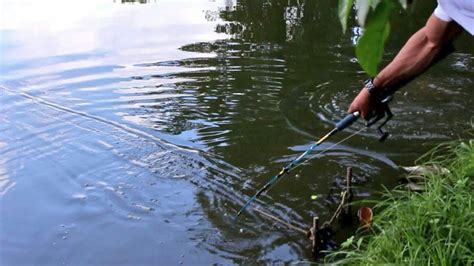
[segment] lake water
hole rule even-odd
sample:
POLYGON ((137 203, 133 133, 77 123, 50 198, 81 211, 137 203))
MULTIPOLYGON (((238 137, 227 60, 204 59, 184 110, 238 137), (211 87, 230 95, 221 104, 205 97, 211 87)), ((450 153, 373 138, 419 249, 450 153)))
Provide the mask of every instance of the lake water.
MULTIPOLYGON (((267 180, 329 130, 344 113, 365 78, 354 57, 354 44, 361 31, 352 20, 347 34, 343 35, 337 17, 336 1, 272 0, 162 0, 138 2, 105 0, 68 1, 54 0, 1 0, 0 9, 0 264, 5 265, 162 265, 257 264, 295 262, 311 259, 309 241, 302 235, 249 210, 235 224, 232 219, 244 202, 260 188, 267 180)), ((372 198, 385 187, 393 187, 402 173, 397 166, 413 164, 415 159, 439 143, 468 136, 474 112, 474 42, 471 36, 462 36, 456 43, 457 51, 398 93, 391 106, 396 117, 385 127, 392 135, 385 143, 378 143, 375 129, 366 130, 295 171, 277 184, 258 204, 263 210, 302 227, 308 226, 314 214, 328 220, 337 205, 346 167, 353 167, 356 200, 372 198)), ((390 59, 410 35, 423 24, 433 9, 436 1, 419 1, 406 13, 393 13, 392 33, 388 41, 385 60, 390 59)), ((359 122, 321 147, 326 148, 362 128, 359 122)), ((336 240, 340 241, 354 233, 353 227, 337 232, 336 240)))

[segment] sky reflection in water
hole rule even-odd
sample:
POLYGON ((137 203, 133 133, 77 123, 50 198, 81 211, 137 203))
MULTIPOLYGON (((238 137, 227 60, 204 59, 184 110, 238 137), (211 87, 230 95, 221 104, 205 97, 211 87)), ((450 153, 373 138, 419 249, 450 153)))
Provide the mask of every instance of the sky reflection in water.
MULTIPOLYGON (((244 201, 274 173, 308 147, 312 141, 332 127, 332 122, 343 116, 364 77, 353 57, 353 44, 361 30, 352 24, 351 36, 341 34, 334 1, 149 1, 145 4, 116 1, 8 1, 1 2, 0 21, 0 205, 2 220, 0 224, 0 259, 5 264, 37 263, 98 264, 211 264, 247 264, 294 261, 309 258, 306 240, 294 232, 279 227, 250 212, 235 225, 230 220, 244 201)), ((325 219, 335 207, 347 165, 354 168, 357 198, 366 198, 383 185, 394 186, 398 172, 396 165, 410 164, 433 144, 464 134, 473 113, 469 107, 473 100, 472 40, 464 38, 459 43, 458 52, 414 82, 392 103, 396 118, 387 128, 393 133, 387 144, 378 144, 376 132, 369 130, 314 161, 283 181, 262 198, 263 205, 269 212, 304 226, 316 214, 325 219), (318 201, 309 200, 312 194, 322 195, 318 201)), ((434 4, 429 2, 417 5, 414 13, 395 18, 387 53, 392 56, 411 33, 423 24, 434 4)), ((334 143, 363 126, 359 124, 330 143, 334 143)), ((340 240, 352 232, 348 229, 337 236, 340 240)))

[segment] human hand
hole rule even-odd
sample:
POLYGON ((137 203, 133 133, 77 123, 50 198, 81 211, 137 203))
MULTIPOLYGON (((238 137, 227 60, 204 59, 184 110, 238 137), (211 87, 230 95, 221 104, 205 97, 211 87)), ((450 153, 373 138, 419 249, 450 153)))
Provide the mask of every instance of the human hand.
POLYGON ((374 104, 372 98, 370 94, 366 88, 363 88, 359 93, 354 99, 350 105, 348 111, 348 113, 352 113, 356 111, 360 111, 361 117, 367 120, 371 118, 370 117, 374 109, 374 104))

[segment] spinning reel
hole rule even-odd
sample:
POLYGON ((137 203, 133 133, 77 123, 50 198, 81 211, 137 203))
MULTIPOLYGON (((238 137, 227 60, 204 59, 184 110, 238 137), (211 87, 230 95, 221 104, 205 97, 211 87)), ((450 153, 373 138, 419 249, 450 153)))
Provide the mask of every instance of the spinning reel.
POLYGON ((392 119, 393 115, 393 114, 390 109, 389 104, 393 99, 393 94, 388 94, 387 96, 379 97, 376 100, 375 107, 366 125, 368 127, 369 127, 373 125, 385 117, 385 119, 377 128, 378 131, 380 135, 379 141, 382 142, 386 140, 390 134, 382 129, 382 128, 386 123, 392 119))

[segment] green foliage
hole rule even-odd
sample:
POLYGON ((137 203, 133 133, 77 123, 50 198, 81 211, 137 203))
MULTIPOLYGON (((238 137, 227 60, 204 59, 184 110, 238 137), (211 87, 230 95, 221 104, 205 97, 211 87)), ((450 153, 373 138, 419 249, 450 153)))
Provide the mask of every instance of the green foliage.
POLYGON ((474 261, 474 193, 474 139, 460 143, 443 145, 423 158, 430 160, 425 164, 448 170, 430 174, 425 183, 425 192, 420 193, 398 190, 386 193, 386 199, 378 203, 375 208, 373 231, 371 235, 357 238, 351 237, 345 243, 345 248, 329 256, 328 260, 338 264, 357 265, 374 265, 384 264, 407 265, 472 265, 474 261))
POLYGON ((377 73, 377 67, 382 59, 385 42, 389 34, 390 30, 389 18, 391 7, 391 3, 388 1, 384 1, 379 4, 376 9, 368 19, 366 23, 363 35, 359 38, 356 49, 356 55, 361 66, 370 76, 375 76, 377 73))
MULTIPOLYGON (((382 59, 385 43, 390 31, 389 17, 395 0, 356 0, 354 3, 353 0, 339 0, 339 6, 338 13, 344 34, 347 27, 347 23, 352 6, 354 5, 357 16, 357 20, 360 26, 364 27, 364 32, 357 42, 356 53, 359 63, 366 73, 372 76, 377 75, 378 67, 382 59)), ((405 9, 407 5, 407 0, 398 0, 398 3, 405 9)))
POLYGON ((352 8, 353 1, 351 0, 339 0, 339 4, 338 13, 339 17, 343 30, 344 34, 346 32, 347 26, 347 22, 351 8, 352 8))

